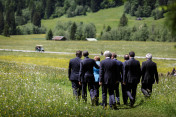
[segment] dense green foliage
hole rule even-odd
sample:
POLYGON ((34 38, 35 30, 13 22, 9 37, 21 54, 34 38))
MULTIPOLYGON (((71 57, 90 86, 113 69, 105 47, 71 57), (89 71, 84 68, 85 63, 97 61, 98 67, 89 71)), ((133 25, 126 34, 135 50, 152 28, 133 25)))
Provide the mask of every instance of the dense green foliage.
POLYGON ((46 36, 46 40, 52 40, 53 36, 53 33, 51 29, 50 29, 47 34, 46 36))
POLYGON ((70 20, 70 22, 59 22, 57 23, 53 32, 55 36, 65 36, 67 39, 72 40, 85 40, 87 38, 95 38, 96 36, 96 29, 95 25, 91 23, 85 24, 83 22, 77 23, 73 22, 73 24, 70 20))
POLYGON ((114 28, 110 31, 106 31, 105 29, 103 30, 101 35, 100 38, 102 40, 118 40, 135 41, 160 41, 164 42, 167 41, 171 42, 175 42, 175 36, 174 38, 170 32, 169 32, 167 28, 163 29, 161 29, 153 25, 152 27, 148 27, 147 24, 144 24, 139 27, 135 27, 135 26, 131 28, 126 26, 127 27, 122 27, 114 28))
POLYGON ((159 19, 164 17, 163 15, 164 11, 163 9, 159 10, 158 11, 158 7, 164 5, 168 5, 168 1, 170 0, 127 0, 127 3, 126 1, 124 8, 125 6, 125 12, 128 13, 133 16, 142 17, 147 17, 154 16, 154 19, 159 19))

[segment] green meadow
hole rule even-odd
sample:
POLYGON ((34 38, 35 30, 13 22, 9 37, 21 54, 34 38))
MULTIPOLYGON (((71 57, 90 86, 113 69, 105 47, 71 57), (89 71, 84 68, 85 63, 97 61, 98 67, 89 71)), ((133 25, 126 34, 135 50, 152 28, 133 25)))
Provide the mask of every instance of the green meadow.
MULTIPOLYGON (((154 60, 157 64, 159 74, 164 74, 164 76, 160 76, 159 84, 154 84, 152 97, 148 99, 145 99, 140 89, 141 84, 138 85, 137 94, 137 99, 133 109, 128 106, 123 105, 121 91, 120 93, 121 105, 118 106, 119 110, 110 110, 112 109, 103 110, 102 106, 92 106, 88 92, 88 102, 86 104, 81 101, 76 101, 72 94, 71 83, 68 79, 68 64, 70 59, 76 56, 73 54, 58 54, 33 52, 29 53, 22 52, 0 51, 0 116, 4 117, 11 116, 49 116, 83 116, 92 117, 100 116, 105 117, 120 116, 129 116, 133 117, 140 116, 151 117, 155 116, 160 117, 174 117, 176 114, 176 103, 175 99, 176 93, 176 77, 167 77, 166 73, 176 66, 176 61, 172 60, 154 60)), ((44 46, 45 51, 66 52, 75 53, 76 50, 88 50, 91 54, 95 54, 100 55, 101 51, 109 50, 115 52, 119 55, 123 55, 132 50, 136 52, 136 56, 145 56, 146 53, 150 52, 155 57, 176 58, 174 46, 176 43, 149 42, 117 41, 99 41, 95 42, 79 41, 49 41, 45 40, 45 35, 24 35, 20 36, 16 36, 6 37, 0 36, 0 49, 34 50, 35 46, 39 44, 44 46)), ((137 59, 142 63, 146 59, 137 59)), ((119 60, 123 61, 123 57, 118 57, 119 60)), ((101 87, 100 89, 100 103, 101 101, 101 87)), ((89 55, 92 59, 94 55, 89 55)), ((101 60, 103 60, 104 56, 101 56, 101 60)))
MULTIPOLYGON (((97 31, 97 35, 99 35, 101 31, 102 31, 104 26, 108 26, 108 25, 112 27, 113 28, 118 27, 119 22, 122 15, 124 11, 124 6, 119 6, 121 7, 118 7, 106 9, 101 10, 95 13, 87 13, 87 15, 85 16, 78 16, 70 18, 68 18, 65 16, 59 17, 61 18, 57 18, 46 20, 42 20, 42 25, 43 25, 48 29, 52 29, 53 31, 55 27, 57 23, 58 22, 66 22, 70 21, 80 23, 78 22, 89 23, 94 23, 96 27, 97 31)), ((150 26, 158 26, 156 27, 160 28, 164 26, 164 18, 158 20, 154 20, 154 18, 152 17, 146 18, 142 18, 144 19, 139 21, 135 19, 137 18, 129 15, 127 15, 128 21, 128 26, 131 27, 135 26, 139 27, 145 23, 150 26)))

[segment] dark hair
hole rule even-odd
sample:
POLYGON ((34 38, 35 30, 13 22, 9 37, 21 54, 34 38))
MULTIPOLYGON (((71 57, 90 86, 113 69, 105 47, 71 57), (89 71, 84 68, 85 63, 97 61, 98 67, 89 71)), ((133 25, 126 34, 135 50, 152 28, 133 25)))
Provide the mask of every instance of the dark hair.
POLYGON ((124 60, 129 60, 129 55, 127 54, 124 55, 124 60))
POLYGON ((89 55, 88 51, 83 51, 83 56, 85 57, 89 55))
POLYGON ((116 53, 112 53, 112 57, 117 58, 117 57, 116 53))
POLYGON ((132 51, 130 52, 129 53, 130 58, 131 57, 135 57, 135 53, 132 51))
POLYGON ((78 50, 77 52, 76 50, 76 55, 77 57, 81 57, 82 55, 82 51, 78 50))

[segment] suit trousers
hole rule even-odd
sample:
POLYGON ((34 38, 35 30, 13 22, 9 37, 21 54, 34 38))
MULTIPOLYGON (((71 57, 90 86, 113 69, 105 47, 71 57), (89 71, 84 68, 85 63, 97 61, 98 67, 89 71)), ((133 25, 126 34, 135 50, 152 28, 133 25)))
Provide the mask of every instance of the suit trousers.
POLYGON ((72 83, 73 94, 76 98, 77 100, 81 94, 81 86, 80 86, 78 81, 74 80, 71 81, 72 83))
POLYGON ((91 101, 93 101, 94 97, 94 83, 92 82, 82 82, 82 98, 86 103, 87 101, 87 86, 88 84, 88 89, 90 93, 91 101))
POLYGON ((151 83, 142 83, 142 85, 141 89, 142 93, 146 96, 150 96, 152 92, 152 88, 153 84, 151 83))
POLYGON ((127 85, 126 83, 127 88, 126 86, 127 90, 127 96, 129 97, 130 101, 135 101, 136 93, 137 88, 137 84, 128 83, 127 85))
POLYGON ((115 84, 115 95, 117 103, 120 103, 120 99, 119 90, 119 82, 115 84))
POLYGON ((98 105, 99 101, 99 89, 100 85, 99 87, 99 82, 95 82, 94 85, 94 92, 95 100, 95 104, 98 105))
POLYGON ((127 104, 128 97, 127 94, 126 89, 127 91, 126 86, 126 84, 125 86, 122 82, 121 85, 122 91, 123 103, 126 104, 127 104))
POLYGON ((116 103, 114 93, 114 84, 103 84, 102 87, 102 102, 105 107, 107 104, 107 89, 109 93, 109 104, 111 108, 113 104, 114 106, 116 103))

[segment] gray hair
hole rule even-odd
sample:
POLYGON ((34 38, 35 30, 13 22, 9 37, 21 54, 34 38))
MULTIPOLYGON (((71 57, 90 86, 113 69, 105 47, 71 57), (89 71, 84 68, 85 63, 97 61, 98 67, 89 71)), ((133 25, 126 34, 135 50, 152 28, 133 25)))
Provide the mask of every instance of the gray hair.
POLYGON ((146 55, 147 60, 148 59, 152 59, 152 55, 153 54, 149 53, 147 54, 146 55))
POLYGON ((105 51, 104 54, 105 57, 111 57, 112 55, 110 51, 105 51))

